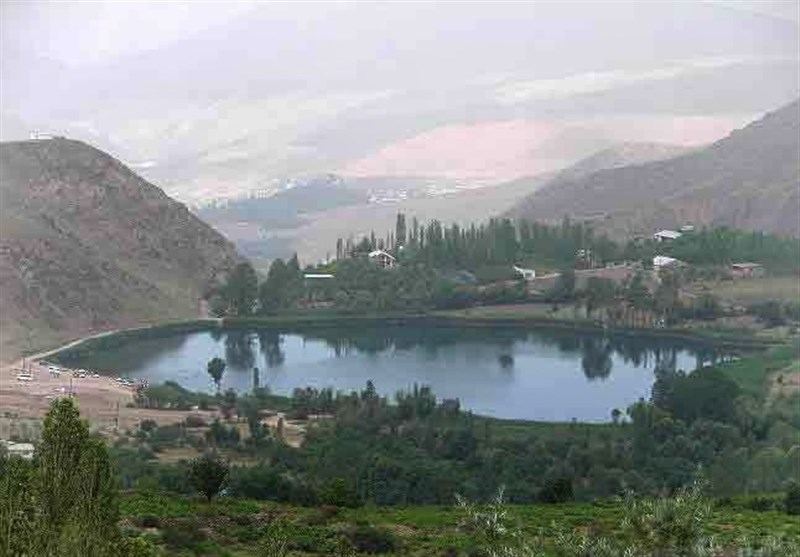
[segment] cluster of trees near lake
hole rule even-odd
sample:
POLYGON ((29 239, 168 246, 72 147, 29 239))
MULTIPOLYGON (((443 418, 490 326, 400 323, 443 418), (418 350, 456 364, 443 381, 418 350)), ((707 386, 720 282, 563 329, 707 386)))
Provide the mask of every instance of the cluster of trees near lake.
MULTIPOLYGON (((800 240, 756 232, 717 228, 687 232, 673 242, 659 243, 650 238, 634 239, 621 244, 594 232, 590 224, 565 220, 559 225, 494 218, 483 224, 464 227, 454 224, 447 226, 436 220, 421 224, 414 218, 409 226, 403 213, 398 215, 394 232, 379 240, 372 234, 357 241, 338 239, 335 260, 324 264, 306 267, 305 272, 332 273, 335 278, 306 280, 297 257, 273 261, 265 279, 259 284, 258 276, 250 263, 241 263, 212 295, 212 310, 219 315, 276 314, 323 301, 341 311, 358 312, 381 311, 405 311, 527 301, 532 299, 525 285, 513 271, 514 264, 562 274, 556 285, 533 300, 583 303, 589 316, 595 309, 614 306, 636 308, 669 320, 685 317, 715 317, 720 306, 712 296, 703 296, 687 307, 681 304, 677 294, 681 284, 698 276, 724 274, 731 262, 754 262, 764 264, 771 273, 800 273, 800 240), (642 275, 622 284, 598 277, 576 288, 574 270, 622 262, 639 263, 643 271, 651 269, 654 255, 672 256, 691 265, 661 282, 661 291, 644 288, 642 275), (397 257, 398 267, 384 270, 369 260, 368 253, 383 248, 397 257)), ((778 308, 781 315, 797 313, 797 308, 778 308)))
MULTIPOLYGON (((348 504, 404 505, 449 503, 454 492, 482 501, 506 485, 512 503, 590 500, 617 495, 626 490, 649 495, 669 493, 701 477, 708 480, 710 493, 720 497, 787 490, 791 479, 800 477, 799 411, 796 397, 762 402, 760 391, 744 388, 730 377, 730 369, 712 366, 688 374, 670 367, 659 369, 650 401, 638 401, 626 410, 610 409, 611 424, 539 424, 486 419, 461 410, 457 400, 440 400, 425 386, 399 393, 392 401, 378 395, 372 383, 360 392, 338 393, 328 389, 297 389, 291 398, 277 404, 291 419, 322 415, 328 418, 313 421, 301 448, 289 448, 279 434, 261 427, 258 417, 260 409, 276 407, 276 400, 261 386, 251 394, 237 397, 232 391, 220 397, 219 404, 235 409, 251 430, 244 438, 234 424, 215 421, 204 436, 191 435, 186 427, 152 428, 141 433, 136 442, 115 447, 124 486, 134 487, 152 477, 162 489, 183 493, 192 492, 184 464, 159 465, 154 453, 167 447, 192 446, 201 451, 212 449, 247 458, 250 464, 231 468, 228 490, 236 496, 309 505, 348 500, 348 504)), ((724 364, 747 376, 785 367, 796 354, 797 347, 784 347, 762 357, 724 364)))

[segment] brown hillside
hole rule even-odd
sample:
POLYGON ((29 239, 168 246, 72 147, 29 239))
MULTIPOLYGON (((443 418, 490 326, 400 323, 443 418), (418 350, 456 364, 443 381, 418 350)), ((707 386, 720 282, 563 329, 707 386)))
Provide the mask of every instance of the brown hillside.
POLYGON ((675 227, 687 223, 703 226, 729 226, 799 236, 800 229, 800 100, 769 114, 708 147, 667 160, 595 172, 577 179, 557 179, 525 199, 508 213, 511 217, 553 221, 565 217, 595 220, 600 228, 619 236, 649 233, 654 229, 675 227))
POLYGON ((199 301, 204 290, 237 262, 238 256, 232 244, 157 187, 143 180, 116 159, 83 143, 64 139, 0 144, 0 355, 5 362, 25 351, 40 348, 93 331, 154 321, 198 316, 199 301))

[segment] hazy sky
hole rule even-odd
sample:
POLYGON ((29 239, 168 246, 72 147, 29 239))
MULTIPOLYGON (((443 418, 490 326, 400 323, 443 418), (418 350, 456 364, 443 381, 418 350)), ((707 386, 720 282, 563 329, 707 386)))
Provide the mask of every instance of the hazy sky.
MULTIPOLYGON (((311 13, 334 9, 336 5, 347 5, 355 2, 283 2, 243 0, 234 0, 222 2, 201 0, 192 2, 145 0, 132 1, 4 0, 0 4, 3 41, 6 45, 15 43, 38 54, 72 66, 86 65, 137 52, 155 49, 190 36, 202 30, 241 16, 252 10, 270 14, 275 18, 302 18, 311 13)), ((713 0, 705 3, 763 15, 800 25, 800 2, 792 0, 713 0)), ((578 11, 590 3, 574 1, 568 3, 578 11)))
POLYGON ((236 1, 221 2, 121 1, 79 1, 3 0, 0 4, 2 12, 2 33, 6 44, 15 43, 40 55, 73 66, 90 64, 139 51, 155 49, 242 14, 253 8, 254 2, 236 1))
POLYGON ((393 169, 394 173, 434 170, 445 175, 490 174, 501 168, 543 169, 558 166, 618 141, 664 141, 694 144, 710 141, 800 95, 800 2, 759 0, 588 2, 89 2, 0 0, 0 139, 28 138, 30 130, 48 130, 87 141, 132 163, 175 195, 203 198, 225 191, 256 189, 276 178, 354 168, 393 169), (517 153, 515 160, 480 159, 488 152, 517 153), (441 137, 456 139, 443 146, 441 137))

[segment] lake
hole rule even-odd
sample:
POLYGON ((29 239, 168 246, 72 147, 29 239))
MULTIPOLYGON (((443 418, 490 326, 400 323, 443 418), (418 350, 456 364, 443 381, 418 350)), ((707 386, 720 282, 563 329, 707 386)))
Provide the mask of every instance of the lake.
POLYGON ((463 407, 479 414, 503 418, 562 421, 608 422, 612 408, 623 410, 641 397, 648 399, 657 368, 690 370, 716 360, 722 355, 708 344, 654 338, 608 337, 602 335, 538 329, 385 326, 376 328, 338 327, 287 333, 270 330, 214 330, 173 334, 159 338, 135 340, 70 361, 70 365, 111 374, 150 380, 151 384, 172 380, 191 390, 213 392, 214 386, 206 371, 206 363, 216 355, 228 362, 221 387, 247 393, 253 386, 253 367, 258 367, 260 386, 267 386, 275 393, 288 395, 297 387, 332 387, 339 390, 361 389, 371 379, 381 394, 392 395, 398 390, 411 388, 415 383, 431 385, 438 398, 459 398, 463 407))

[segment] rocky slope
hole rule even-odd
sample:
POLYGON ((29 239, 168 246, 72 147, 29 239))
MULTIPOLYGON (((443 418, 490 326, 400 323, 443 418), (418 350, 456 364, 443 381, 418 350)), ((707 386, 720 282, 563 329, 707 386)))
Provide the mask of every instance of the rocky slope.
POLYGON ((771 113, 705 148, 667 160, 600 171, 573 179, 569 177, 557 179, 525 199, 507 214, 517 218, 552 220, 568 217, 595 220, 598 227, 618 236, 646 233, 659 228, 669 228, 685 224, 717 226, 723 225, 800 236, 800 101, 796 101, 771 113))
POLYGON ((66 139, 0 143, 0 357, 6 362, 24 351, 42 348, 87 332, 160 320, 198 316, 199 303, 204 290, 220 278, 239 258, 233 245, 157 187, 145 181, 114 158, 86 144, 66 139))

